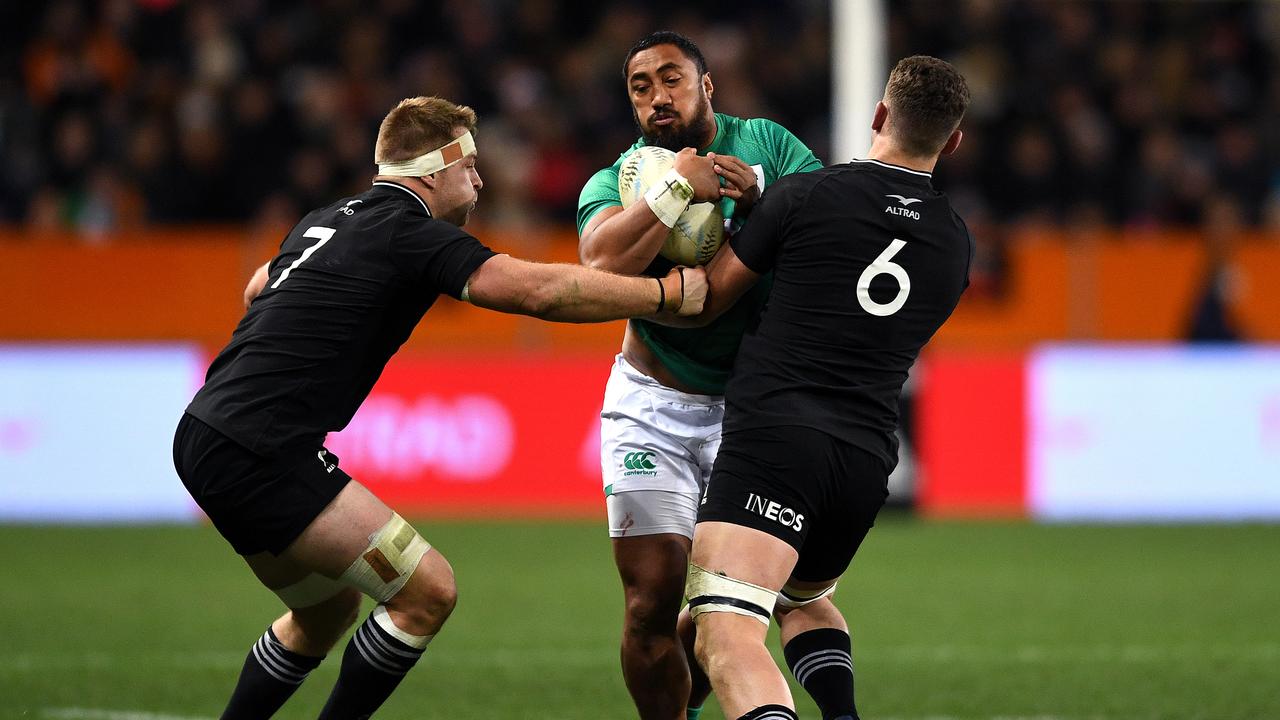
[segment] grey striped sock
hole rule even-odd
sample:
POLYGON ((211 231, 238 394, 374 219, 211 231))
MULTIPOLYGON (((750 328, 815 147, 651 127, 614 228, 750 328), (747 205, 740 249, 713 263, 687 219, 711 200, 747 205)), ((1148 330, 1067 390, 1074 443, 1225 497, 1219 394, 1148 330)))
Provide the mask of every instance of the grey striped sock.
POLYGON ((251 652, 263 670, 280 682, 295 685, 299 685, 304 681, 311 670, 318 666, 322 658, 306 657, 288 650, 275 635, 269 626, 266 631, 253 646, 251 652))
POLYGON ((223 720, 257 719, 270 716, 288 699, 323 658, 304 656, 290 650, 281 643, 269 626, 267 631, 257 640, 246 657, 239 679, 227 706, 222 715, 223 720))

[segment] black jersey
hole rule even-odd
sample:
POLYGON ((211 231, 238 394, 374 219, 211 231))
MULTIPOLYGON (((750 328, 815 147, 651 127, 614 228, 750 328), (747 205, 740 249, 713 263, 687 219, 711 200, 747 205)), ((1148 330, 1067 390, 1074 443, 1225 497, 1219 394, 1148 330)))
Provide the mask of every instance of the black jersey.
POLYGON ((186 411, 251 450, 266 455, 293 444, 322 443, 327 432, 343 429, 366 397, 388 361, 442 292, 458 298, 472 273, 495 253, 455 225, 432 218, 426 204, 408 188, 379 180, 366 192, 309 213, 288 235, 270 266, 267 284, 238 325, 231 340, 212 363, 204 384, 186 411))
POLYGON ((897 461, 898 396, 920 349, 951 314, 967 284, 973 245, 969 232, 944 195, 932 188, 929 174, 870 160, 861 160, 782 178, 764 194, 744 229, 730 242, 736 254, 754 273, 774 272, 772 293, 755 329, 747 331, 726 391, 725 434, 739 429, 796 425, 819 429, 880 456, 892 468, 897 461))

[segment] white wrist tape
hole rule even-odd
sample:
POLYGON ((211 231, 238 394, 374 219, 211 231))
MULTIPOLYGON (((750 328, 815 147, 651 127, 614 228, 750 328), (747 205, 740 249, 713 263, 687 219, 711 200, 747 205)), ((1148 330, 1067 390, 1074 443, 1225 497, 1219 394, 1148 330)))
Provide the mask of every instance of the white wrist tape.
POLYGON ((661 222, 669 228, 673 227, 690 202, 693 196, 693 189, 688 180, 673 168, 648 189, 644 196, 646 202, 661 222))

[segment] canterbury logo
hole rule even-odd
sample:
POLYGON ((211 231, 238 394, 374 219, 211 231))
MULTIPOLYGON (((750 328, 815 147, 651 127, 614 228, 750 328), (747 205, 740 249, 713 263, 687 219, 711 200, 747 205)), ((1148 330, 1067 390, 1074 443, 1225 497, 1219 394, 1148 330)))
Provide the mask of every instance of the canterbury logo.
POLYGON ((656 453, 652 451, 638 451, 625 454, 623 465, 626 469, 633 470, 652 470, 657 468, 651 459, 656 453))
POLYGON ((888 194, 887 197, 896 199, 902 206, 908 206, 914 203, 922 202, 922 199, 905 197, 905 196, 894 194, 888 194))

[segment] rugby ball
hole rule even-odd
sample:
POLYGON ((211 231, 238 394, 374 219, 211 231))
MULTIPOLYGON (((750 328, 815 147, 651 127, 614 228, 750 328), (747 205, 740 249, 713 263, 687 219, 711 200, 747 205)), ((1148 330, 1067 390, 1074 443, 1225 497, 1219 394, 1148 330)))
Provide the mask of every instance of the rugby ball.
MULTIPOLYGON (((718 203, 690 203, 670 231, 660 251, 661 255, 679 264, 692 266, 705 264, 713 257, 723 241, 724 233, 723 216, 718 203)), ((624 208, 642 201, 647 190, 664 176, 674 163, 675 152, 655 146, 642 146, 625 159, 619 171, 619 193, 624 208)))

